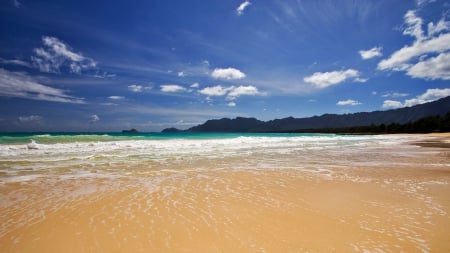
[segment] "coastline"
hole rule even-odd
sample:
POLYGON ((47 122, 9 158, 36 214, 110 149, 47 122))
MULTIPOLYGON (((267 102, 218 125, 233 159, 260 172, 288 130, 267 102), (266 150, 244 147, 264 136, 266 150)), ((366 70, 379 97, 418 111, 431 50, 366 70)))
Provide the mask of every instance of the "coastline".
POLYGON ((409 142, 413 145, 416 145, 427 148, 437 148, 450 149, 450 132, 447 132, 443 133, 438 133, 416 134, 388 134, 388 136, 402 136, 421 137, 425 139, 423 140, 409 142))
MULTIPOLYGON (((448 141, 448 136, 415 135, 414 136, 368 136, 308 137, 304 139, 273 139, 244 138, 220 140, 186 140, 158 141, 153 147, 147 142, 130 143, 90 143, 70 151, 67 163, 59 156, 56 161, 38 160, 35 155, 42 153, 45 158, 54 152, 62 152, 60 147, 50 150, 17 150, 29 156, 19 161, 4 161, 6 165, 24 168, 13 177, 0 173, 0 217, 4 222, 0 227, 0 251, 5 252, 200 252, 293 252, 302 251, 375 252, 379 251, 432 252, 449 252, 450 248, 447 238, 450 231, 450 174, 449 159, 444 149, 435 147, 422 148, 413 141, 448 141), (80 154, 86 148, 90 148, 88 157, 80 154)), ((5 169, 3 173, 13 173, 5 169)))

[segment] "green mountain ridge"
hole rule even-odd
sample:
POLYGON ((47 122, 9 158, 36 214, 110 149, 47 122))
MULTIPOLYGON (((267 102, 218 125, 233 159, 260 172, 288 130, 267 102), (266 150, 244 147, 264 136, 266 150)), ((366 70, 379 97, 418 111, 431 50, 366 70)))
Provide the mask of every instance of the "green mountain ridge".
MULTIPOLYGON (((427 117, 434 116, 444 117, 450 110, 450 96, 435 101, 404 108, 383 111, 363 112, 348 114, 326 114, 305 118, 296 118, 290 117, 266 121, 261 121, 255 118, 250 118, 238 117, 234 119, 225 118, 209 120, 203 124, 192 127, 184 131, 191 132, 285 132, 305 130, 312 131, 316 129, 332 129, 356 127, 375 125, 405 124, 419 120, 427 117)), ((166 132, 183 131, 173 128, 162 130, 166 132)))

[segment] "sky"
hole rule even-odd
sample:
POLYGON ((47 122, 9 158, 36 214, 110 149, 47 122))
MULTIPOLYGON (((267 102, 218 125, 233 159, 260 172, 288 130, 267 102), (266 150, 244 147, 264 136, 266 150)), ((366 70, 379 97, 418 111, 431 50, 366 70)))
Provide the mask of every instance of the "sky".
POLYGON ((4 0, 0 5, 0 131, 117 131, 134 128, 144 132, 157 131, 170 127, 185 129, 212 119, 242 117, 254 117, 263 121, 288 117, 308 117, 329 113, 342 114, 402 108, 436 100, 450 95, 450 0, 288 0, 280 1, 258 0, 205 0, 68 1, 4 0))

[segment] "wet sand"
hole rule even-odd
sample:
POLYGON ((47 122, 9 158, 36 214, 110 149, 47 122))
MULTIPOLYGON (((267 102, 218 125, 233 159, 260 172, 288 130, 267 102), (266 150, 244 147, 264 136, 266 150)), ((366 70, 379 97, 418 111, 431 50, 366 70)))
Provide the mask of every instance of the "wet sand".
MULTIPOLYGON (((342 151, 340 162, 329 160, 297 160, 293 154, 259 157, 255 155, 248 157, 201 159, 177 164, 168 169, 147 169, 144 164, 127 166, 126 171, 112 176, 101 171, 121 171, 126 165, 117 164, 93 169, 75 175, 69 170, 62 170, 21 181, 0 184, 0 252, 376 252, 450 252, 450 162, 447 149, 433 147, 416 149, 414 154, 401 156, 391 154, 393 150, 385 148, 355 156, 342 151)), ((447 142, 446 136, 439 141, 447 142)))

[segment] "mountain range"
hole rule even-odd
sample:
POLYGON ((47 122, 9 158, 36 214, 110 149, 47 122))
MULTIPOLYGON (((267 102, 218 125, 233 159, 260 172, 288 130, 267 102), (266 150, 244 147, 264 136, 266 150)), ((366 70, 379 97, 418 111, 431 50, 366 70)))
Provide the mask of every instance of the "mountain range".
POLYGON ((418 120, 430 116, 443 116, 450 111, 450 96, 435 101, 404 108, 383 111, 363 112, 348 114, 327 114, 304 118, 296 118, 290 117, 266 121, 261 121, 255 118, 249 118, 239 117, 232 119, 226 118, 209 120, 202 124, 190 128, 186 130, 179 130, 175 128, 168 128, 163 130, 163 132, 174 132, 178 131, 197 132, 281 132, 305 130, 324 129, 331 129, 352 127, 387 124, 404 124, 418 120))

